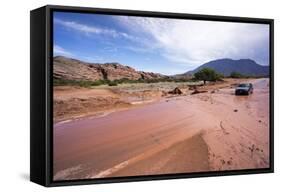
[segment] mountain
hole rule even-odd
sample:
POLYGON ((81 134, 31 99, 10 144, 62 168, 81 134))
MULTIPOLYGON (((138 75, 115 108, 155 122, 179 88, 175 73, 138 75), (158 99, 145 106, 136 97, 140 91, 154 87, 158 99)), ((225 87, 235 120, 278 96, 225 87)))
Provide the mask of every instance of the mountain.
POLYGON ((248 59, 241 59, 237 60, 227 59, 217 59, 219 60, 214 60, 206 63, 191 71, 189 71, 183 74, 184 75, 188 76, 193 74, 204 68, 209 68, 213 69, 219 73, 223 74, 224 76, 228 76, 233 72, 237 72, 243 75, 252 76, 269 76, 269 66, 264 66, 257 64, 254 60, 248 59))
POLYGON ((157 73, 138 71, 131 67, 127 66, 117 63, 106 63, 102 64, 98 63, 89 63, 78 60, 65 57, 61 56, 57 56, 53 58, 53 74, 54 78, 60 79, 77 80, 89 80, 93 81, 100 80, 113 80, 125 78, 132 80, 145 79, 155 79, 165 77, 165 76, 157 73))

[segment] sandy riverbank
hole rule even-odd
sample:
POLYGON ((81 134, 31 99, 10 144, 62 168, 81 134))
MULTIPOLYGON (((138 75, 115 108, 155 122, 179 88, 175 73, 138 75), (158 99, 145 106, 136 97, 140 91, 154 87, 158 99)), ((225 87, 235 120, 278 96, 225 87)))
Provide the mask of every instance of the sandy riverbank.
POLYGON ((54 122, 68 121, 78 119, 89 116, 103 116, 113 112, 137 107, 159 101, 159 100, 175 96, 167 93, 177 87, 183 92, 182 95, 189 95, 194 91, 190 89, 193 85, 197 85, 198 90, 205 91, 216 91, 221 88, 230 87, 242 81, 250 81, 247 79, 226 79, 222 82, 210 83, 205 86, 202 86, 202 82, 181 82, 177 83, 173 82, 148 83, 122 84, 113 87, 105 85, 88 88, 86 88, 75 86, 54 86, 54 122))

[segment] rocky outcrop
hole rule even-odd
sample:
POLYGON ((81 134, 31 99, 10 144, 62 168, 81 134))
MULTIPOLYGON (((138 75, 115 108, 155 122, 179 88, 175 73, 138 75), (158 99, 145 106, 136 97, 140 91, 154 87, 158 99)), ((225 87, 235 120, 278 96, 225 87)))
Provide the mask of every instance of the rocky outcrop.
POLYGON ((101 71, 98 67, 98 65, 94 66, 87 65, 87 63, 77 60, 59 56, 58 57, 54 57, 53 62, 53 74, 54 78, 62 79, 75 80, 90 80, 94 81, 96 80, 103 79, 103 75, 101 71))
POLYGON ((178 95, 183 94, 182 90, 177 87, 173 90, 168 92, 170 94, 177 94, 178 95))
POLYGON ((138 71, 131 67, 119 64, 120 63, 106 63, 102 64, 90 63, 83 62, 75 59, 72 59, 60 56, 58 56, 53 58, 53 74, 54 78, 62 79, 75 80, 89 80, 93 81, 100 80, 114 80, 126 78, 131 80, 146 79, 155 79, 165 77, 165 76, 157 73, 138 71))

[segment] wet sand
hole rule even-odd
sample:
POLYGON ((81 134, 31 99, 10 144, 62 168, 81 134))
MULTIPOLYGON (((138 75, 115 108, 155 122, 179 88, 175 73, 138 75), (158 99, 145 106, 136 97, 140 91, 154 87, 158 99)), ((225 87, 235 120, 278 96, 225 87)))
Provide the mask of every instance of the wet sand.
POLYGON ((144 175, 187 172, 258 168, 269 167, 269 92, 267 79, 252 80, 254 84, 254 94, 249 96, 234 96, 233 89, 227 88, 220 89, 214 93, 206 93, 166 98, 156 102, 122 111, 112 113, 102 117, 89 117, 62 123, 54 124, 54 179, 59 180, 138 175, 144 175))
POLYGON ((117 176, 128 175, 130 176, 139 175, 141 169, 143 175, 167 174, 176 173, 189 173, 209 170, 208 155, 208 147, 203 138, 202 139, 202 134, 199 133, 183 141, 173 144, 173 145, 158 152, 133 164, 130 164, 121 169, 117 170, 109 176, 117 176))

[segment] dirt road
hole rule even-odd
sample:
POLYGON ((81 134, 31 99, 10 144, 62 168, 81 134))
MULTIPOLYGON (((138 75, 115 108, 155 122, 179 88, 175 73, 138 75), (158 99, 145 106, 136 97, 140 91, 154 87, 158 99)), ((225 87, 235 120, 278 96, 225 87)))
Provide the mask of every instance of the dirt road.
POLYGON ((237 96, 233 95, 234 90, 229 88, 220 89, 213 93, 209 93, 168 98, 143 106, 113 113, 102 117, 95 117, 54 124, 54 180, 61 180, 137 175, 172 173, 238 169, 258 168, 269 167, 269 94, 268 79, 251 80, 254 85, 254 94, 249 96, 237 96))

